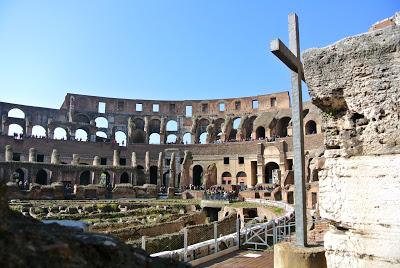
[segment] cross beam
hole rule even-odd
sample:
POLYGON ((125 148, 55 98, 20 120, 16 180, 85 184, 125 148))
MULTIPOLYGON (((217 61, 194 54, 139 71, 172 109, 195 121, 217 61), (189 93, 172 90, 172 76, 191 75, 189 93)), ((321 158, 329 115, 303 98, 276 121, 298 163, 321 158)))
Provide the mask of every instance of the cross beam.
POLYGON ((271 51, 276 56, 291 69, 292 99, 292 113, 293 135, 294 161, 295 198, 296 243, 299 246, 305 247, 307 244, 307 232, 306 209, 306 201, 305 180, 304 176, 305 172, 304 147, 303 116, 302 97, 302 92, 301 83, 304 79, 303 66, 300 60, 300 54, 298 18, 296 14, 293 13, 288 15, 289 33, 289 49, 278 39, 273 40, 270 45, 271 51))

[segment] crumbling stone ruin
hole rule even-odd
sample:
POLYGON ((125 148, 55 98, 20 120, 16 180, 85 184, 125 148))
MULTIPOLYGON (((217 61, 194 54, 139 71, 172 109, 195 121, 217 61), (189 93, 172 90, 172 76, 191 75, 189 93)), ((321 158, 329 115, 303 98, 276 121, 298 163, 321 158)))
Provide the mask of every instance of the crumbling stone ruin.
POLYGON ((325 246, 328 267, 400 267, 400 219, 397 214, 400 209, 400 101, 400 27, 397 13, 393 18, 381 22, 371 27, 371 32, 347 38, 325 48, 307 50, 303 55, 305 77, 313 103, 323 111, 324 142, 326 149, 323 157, 325 162, 319 167, 320 209, 321 216, 331 222, 330 230, 325 236, 325 246))
POLYGON ((62 227, 57 224, 50 224, 46 225, 32 218, 23 216, 21 213, 10 210, 7 201, 5 180, 0 179, 0 249, 0 267, 52 267, 56 265, 60 267, 175 267, 187 267, 186 264, 181 263, 167 259, 151 258, 145 251, 128 245, 122 242, 118 239, 112 236, 104 234, 88 233, 77 230, 79 229, 62 227))
MULTIPOLYGON (((26 199, 91 198, 156 197, 159 189, 164 187, 182 191, 189 186, 209 188, 213 185, 230 186, 237 185, 244 189, 259 186, 277 187, 271 197, 277 200, 281 199, 293 203, 293 151, 290 101, 288 91, 272 94, 230 99, 210 100, 162 101, 120 99, 72 94, 67 94, 60 109, 52 109, 0 102, 1 125, 0 146, 0 164, 8 181, 10 198, 26 199), (10 126, 21 127, 21 135, 13 136, 10 126), (41 136, 36 135, 38 129, 43 130, 41 136), (85 138, 78 138, 78 132, 85 138)), ((321 113, 312 103, 304 103, 305 147, 311 161, 315 152, 322 147, 321 113)), ((316 178, 309 188, 309 208, 317 206, 318 183, 316 178)), ((242 195, 254 198, 254 190, 242 195)))

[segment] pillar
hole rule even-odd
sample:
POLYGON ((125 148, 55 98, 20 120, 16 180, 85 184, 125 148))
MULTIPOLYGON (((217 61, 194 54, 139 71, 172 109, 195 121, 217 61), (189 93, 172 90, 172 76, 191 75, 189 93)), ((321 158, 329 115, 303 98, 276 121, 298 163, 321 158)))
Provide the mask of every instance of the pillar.
POLYGON ((28 137, 32 135, 32 126, 30 118, 26 117, 25 122, 25 127, 24 134, 27 138, 28 137))
POLYGON ((174 151, 171 155, 170 168, 170 172, 169 185, 167 186, 174 188, 175 186, 176 169, 176 160, 175 153, 174 151))
POLYGON ((158 167, 157 186, 160 187, 162 186, 163 174, 163 164, 164 156, 163 152, 161 152, 159 153, 158 162, 158 167))
POLYGON ((99 156, 95 156, 93 160, 93 166, 100 166, 101 162, 101 160, 99 156))
POLYGON ((36 162, 37 154, 37 150, 34 148, 30 148, 29 151, 29 162, 36 162))
POLYGON ((120 150, 115 149, 113 152, 113 166, 119 166, 120 164, 120 150))
POLYGON ((6 145, 5 148, 5 161, 8 162, 13 160, 13 151, 11 145, 6 145))
POLYGON ((150 117, 146 116, 144 118, 144 129, 145 139, 145 143, 147 143, 148 145, 149 141, 149 118, 150 117))
MULTIPOLYGON (((132 152, 131 161, 131 165, 133 168, 137 169, 137 159, 136 152, 132 152)), ((132 181, 133 185, 137 185, 137 170, 134 171, 136 172, 133 172, 133 176, 132 181)))
POLYGON ((60 154, 59 154, 57 149, 53 149, 51 156, 51 164, 60 164, 60 154))
POLYGON ((145 156, 145 174, 146 184, 149 184, 150 182, 150 155, 149 151, 146 151, 145 156))
POLYGON ((78 154, 73 154, 73 158, 71 162, 72 165, 78 165, 80 161, 80 155, 78 154))
POLYGON ((257 146, 257 184, 260 184, 264 183, 264 176, 265 172, 264 167, 264 147, 263 143, 258 143, 257 146))

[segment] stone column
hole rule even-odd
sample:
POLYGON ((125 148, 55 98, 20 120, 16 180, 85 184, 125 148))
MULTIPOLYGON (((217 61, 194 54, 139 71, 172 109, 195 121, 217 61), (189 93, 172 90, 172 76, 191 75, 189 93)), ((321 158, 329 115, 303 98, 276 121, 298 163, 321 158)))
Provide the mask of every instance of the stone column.
POLYGON ((11 146, 12 145, 6 145, 5 148, 5 161, 8 162, 13 160, 13 150, 11 146))
POLYGON ((95 156, 93 160, 93 166, 100 166, 101 162, 101 160, 99 156, 95 156))
POLYGON ((161 117, 160 130, 160 144, 165 144, 166 136, 165 134, 166 130, 166 119, 165 117, 161 117))
POLYGON ((57 149, 53 149, 51 157, 51 164, 60 164, 60 154, 59 154, 57 149))
POLYGON ((163 167, 164 153, 162 152, 159 153, 158 162, 158 167, 157 182, 157 186, 160 187, 162 186, 163 174, 163 167))
POLYGON ((29 162, 36 162, 37 152, 38 151, 34 148, 30 148, 29 151, 29 162))
POLYGON ((1 127, 1 131, 4 135, 8 135, 8 127, 7 120, 8 122, 8 117, 5 113, 4 115, 2 115, 1 127))
POLYGON ((31 121, 29 117, 26 117, 25 122, 25 129, 24 134, 27 138, 28 137, 32 135, 32 125, 31 121))
POLYGON ((189 186, 190 182, 190 166, 191 166, 193 162, 192 153, 189 151, 185 151, 184 155, 184 159, 181 165, 181 177, 180 186, 183 187, 189 186))
POLYGON ((144 129, 145 139, 145 143, 147 143, 148 145, 149 141, 149 118, 150 117, 146 116, 144 118, 144 129))
POLYGON ((176 160, 175 153, 174 151, 171 155, 170 167, 170 171, 169 186, 170 187, 174 188, 175 186, 176 170, 176 160))
POLYGON ((73 154, 73 158, 71 162, 72 165, 78 165, 80 161, 80 155, 78 154, 73 154))
POLYGON ((262 143, 258 143, 257 146, 257 184, 265 183, 264 182, 264 176, 265 172, 264 165, 264 144, 262 143))
POLYGON ((136 169, 133 173, 133 176, 132 181, 133 185, 137 185, 137 159, 136 152, 132 152, 131 161, 131 166, 136 169))
POLYGON ((69 103, 68 120, 69 122, 73 122, 73 116, 75 112, 75 100, 74 96, 70 96, 69 103))
POLYGON ((144 169, 145 174, 146 184, 149 184, 150 182, 150 155, 149 151, 146 151, 145 156, 145 171, 144 169))
POLYGON ((120 150, 114 149, 113 154, 113 166, 119 166, 120 164, 120 150))

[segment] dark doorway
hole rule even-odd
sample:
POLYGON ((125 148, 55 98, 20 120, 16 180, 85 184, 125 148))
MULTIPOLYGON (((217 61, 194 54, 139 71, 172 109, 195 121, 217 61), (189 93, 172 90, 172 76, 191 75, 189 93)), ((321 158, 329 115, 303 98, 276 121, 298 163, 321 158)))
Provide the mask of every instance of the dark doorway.
POLYGON ((260 128, 259 126, 256 130, 256 139, 265 139, 265 128, 260 126, 260 128))
POLYGON ((158 167, 156 166, 151 166, 150 169, 150 184, 154 184, 157 185, 157 179, 158 167))
POLYGON ((199 165, 197 165, 193 167, 193 183, 195 186, 199 186, 202 185, 203 181, 203 168, 199 165))
POLYGON ((144 185, 146 182, 144 171, 144 167, 139 165, 137 167, 137 185, 140 186, 144 185))
POLYGON ((123 172, 120 177, 120 183, 129 183, 129 176, 127 172, 123 172))
POLYGON ((47 172, 44 170, 42 169, 38 171, 36 175, 36 183, 43 185, 47 185, 47 172))
POLYGON ((273 170, 278 169, 279 169, 279 165, 277 163, 273 162, 270 162, 266 164, 265 169, 265 183, 272 183, 272 174, 273 170))
POLYGON ((80 185, 86 185, 90 184, 90 171, 85 171, 81 173, 80 178, 80 185))

